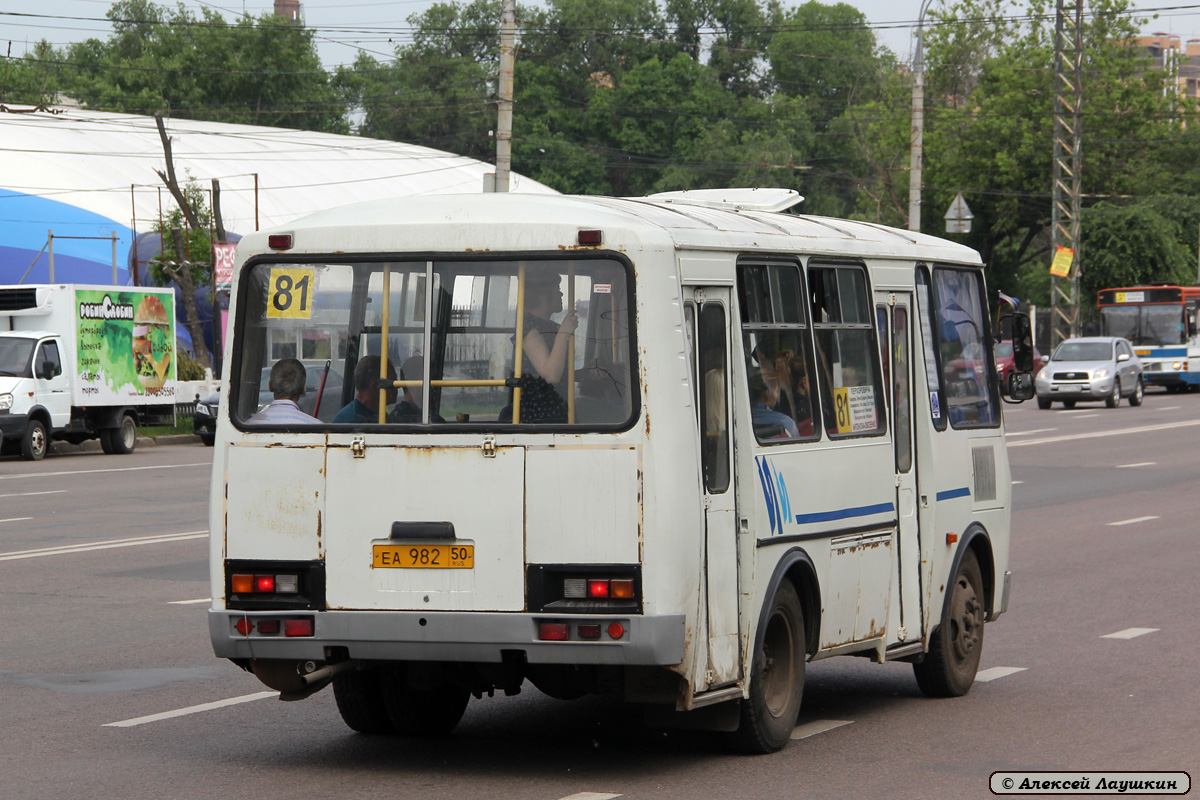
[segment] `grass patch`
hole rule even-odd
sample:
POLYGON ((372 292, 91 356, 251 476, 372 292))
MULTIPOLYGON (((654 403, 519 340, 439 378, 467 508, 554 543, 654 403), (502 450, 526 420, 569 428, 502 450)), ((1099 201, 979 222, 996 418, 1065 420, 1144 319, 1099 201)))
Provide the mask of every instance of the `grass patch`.
POLYGON ((190 417, 185 419, 181 417, 177 426, 143 426, 138 429, 139 435, 155 438, 160 436, 186 434, 194 434, 193 421, 190 417))

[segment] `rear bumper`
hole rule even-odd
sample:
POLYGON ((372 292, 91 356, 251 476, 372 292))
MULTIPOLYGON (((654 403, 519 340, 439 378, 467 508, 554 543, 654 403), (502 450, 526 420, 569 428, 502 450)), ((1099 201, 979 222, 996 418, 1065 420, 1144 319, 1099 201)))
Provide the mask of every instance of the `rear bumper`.
POLYGON ((346 648, 350 658, 373 660, 475 662, 500 663, 506 651, 524 651, 528 663, 555 664, 640 665, 672 666, 682 662, 684 654, 684 615, 589 616, 541 614, 460 612, 296 611, 244 611, 209 610, 209 624, 214 653, 223 658, 290 659, 325 660, 327 647, 346 648), (281 634, 265 635, 257 633, 257 623, 249 635, 240 634, 234 627, 239 620, 283 619, 309 616, 314 619, 314 637, 285 637, 281 634), (567 622, 572 632, 571 641, 540 641, 537 637, 539 622, 567 622), (601 640, 581 640, 574 637, 578 624, 601 624, 601 640), (607 626, 619 621, 625 630, 620 640, 611 639, 607 626))

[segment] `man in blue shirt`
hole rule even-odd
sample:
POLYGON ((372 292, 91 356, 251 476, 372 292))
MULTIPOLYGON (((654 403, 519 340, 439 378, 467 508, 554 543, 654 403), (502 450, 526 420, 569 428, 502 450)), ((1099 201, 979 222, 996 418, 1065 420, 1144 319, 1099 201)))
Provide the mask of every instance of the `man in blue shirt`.
MULTIPOLYGON (((377 355, 368 355, 359 360, 354 371, 355 398, 332 418, 332 423, 378 423, 380 419, 380 370, 381 358, 377 355)), ((386 394, 386 406, 396 402, 397 391, 393 384, 396 378, 395 370, 389 360, 387 367, 386 394)))

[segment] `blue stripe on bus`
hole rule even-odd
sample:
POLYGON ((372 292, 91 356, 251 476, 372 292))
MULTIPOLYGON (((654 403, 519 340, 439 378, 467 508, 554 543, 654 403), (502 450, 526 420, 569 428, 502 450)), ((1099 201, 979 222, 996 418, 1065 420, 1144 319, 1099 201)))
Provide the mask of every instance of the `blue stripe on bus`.
POLYGON ((945 500, 954 499, 960 497, 970 496, 970 491, 969 487, 962 487, 960 488, 943 491, 937 493, 936 498, 938 502, 945 500))
POLYGON ((844 509, 832 511, 796 515, 796 524, 803 524, 832 521, 863 516, 867 516, 895 511, 895 504, 890 502, 844 509))
POLYGON ((1188 353, 1186 347, 1152 347, 1148 348, 1140 346, 1134 346, 1134 352, 1141 351, 1145 352, 1144 358, 1159 357, 1186 357, 1188 353))

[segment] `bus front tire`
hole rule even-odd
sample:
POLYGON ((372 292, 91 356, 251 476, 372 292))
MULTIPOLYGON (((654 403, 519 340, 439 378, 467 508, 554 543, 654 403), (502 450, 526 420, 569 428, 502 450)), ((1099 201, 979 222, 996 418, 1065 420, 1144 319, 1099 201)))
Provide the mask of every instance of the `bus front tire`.
POLYGON ((796 590, 790 582, 784 581, 774 596, 761 639, 754 656, 750 679, 749 697, 740 701, 740 717, 738 729, 729 735, 730 745, 739 752, 758 754, 773 753, 784 747, 796 725, 802 699, 805 677, 806 641, 803 613, 796 590))
POLYGON ((432 737, 445 736, 452 732, 462 718, 470 697, 468 689, 452 684, 442 684, 427 688, 415 688, 409 685, 406 673, 402 668, 386 672, 382 681, 383 705, 397 733, 405 736, 420 737, 432 737))
POLYGON ((378 667, 339 674, 335 677, 333 683, 334 695, 339 713, 347 726, 358 733, 373 735, 394 733, 396 729, 382 702, 381 671, 378 667))
POLYGON ((983 644, 985 613, 982 576, 974 551, 967 550, 964 554, 952 587, 946 616, 930 639, 930 648, 923 661, 913 664, 915 677, 922 692, 928 697, 956 697, 966 695, 973 684, 979 663, 983 644))

